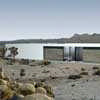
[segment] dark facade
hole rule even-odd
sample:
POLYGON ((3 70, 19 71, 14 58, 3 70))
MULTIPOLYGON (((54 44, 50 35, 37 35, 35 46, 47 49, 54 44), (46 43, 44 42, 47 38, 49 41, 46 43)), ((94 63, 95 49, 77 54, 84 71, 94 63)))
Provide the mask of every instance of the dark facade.
POLYGON ((82 61, 83 59, 83 48, 81 47, 75 47, 75 61, 82 61))

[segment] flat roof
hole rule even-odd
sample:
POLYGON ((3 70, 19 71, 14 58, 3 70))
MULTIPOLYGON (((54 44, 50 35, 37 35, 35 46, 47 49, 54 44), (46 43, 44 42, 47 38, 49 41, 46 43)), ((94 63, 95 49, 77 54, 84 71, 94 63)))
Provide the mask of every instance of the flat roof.
MULTIPOLYGON (((30 45, 35 44, 45 46, 62 46, 75 47, 100 47, 100 43, 67 43, 63 44, 51 43, 22 43, 18 44, 20 43, 17 43, 13 44, 5 44, 8 45, 27 45, 25 44, 30 45)), ((2 48, 2 45, 1 46, 2 48)))
POLYGON ((62 46, 75 47, 100 47, 100 43, 67 43, 65 44, 42 44, 45 46, 62 46))

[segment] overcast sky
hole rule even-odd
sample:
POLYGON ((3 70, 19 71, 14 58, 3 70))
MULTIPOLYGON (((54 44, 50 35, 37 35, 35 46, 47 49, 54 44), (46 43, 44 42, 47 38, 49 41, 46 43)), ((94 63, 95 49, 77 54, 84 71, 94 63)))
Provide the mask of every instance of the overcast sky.
POLYGON ((29 38, 53 38, 68 37, 72 35, 74 33, 93 33, 95 32, 100 33, 100 0, 0 0, 0 40, 9 40, 29 38))

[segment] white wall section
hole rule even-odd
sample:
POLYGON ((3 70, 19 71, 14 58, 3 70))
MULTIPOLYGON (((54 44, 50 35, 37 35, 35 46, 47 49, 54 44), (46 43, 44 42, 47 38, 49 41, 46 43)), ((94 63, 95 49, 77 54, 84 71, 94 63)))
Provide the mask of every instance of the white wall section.
POLYGON ((31 59, 35 59, 42 60, 43 58, 43 46, 40 44, 6 44, 6 48, 12 47, 13 46, 17 48, 18 48, 18 56, 17 54, 16 58, 20 58, 31 59))
POLYGON ((74 59, 75 51, 75 47, 100 47, 100 44, 98 43, 70 43, 62 44, 50 43, 46 44, 40 43, 24 43, 20 44, 6 44, 5 47, 8 48, 13 46, 17 48, 18 48, 18 52, 19 54, 15 57, 18 58, 30 59, 43 60, 44 57, 42 56, 44 56, 43 51, 43 47, 45 46, 49 46, 60 47, 58 46, 62 47, 60 46, 64 47, 64 57, 67 57, 69 53, 69 47, 71 47, 71 54, 74 59))

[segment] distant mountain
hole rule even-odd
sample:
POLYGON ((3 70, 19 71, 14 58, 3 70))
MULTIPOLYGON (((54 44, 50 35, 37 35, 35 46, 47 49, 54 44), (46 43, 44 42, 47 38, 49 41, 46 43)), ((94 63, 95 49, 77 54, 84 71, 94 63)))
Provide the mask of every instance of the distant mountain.
POLYGON ((88 34, 80 34, 82 35, 78 34, 74 34, 71 38, 67 38, 53 39, 24 39, 9 41, 0 41, 0 44, 11 43, 100 43, 100 34, 93 33, 92 35, 88 34))
POLYGON ((89 34, 81 34, 83 35, 75 34, 74 36, 70 38, 70 42, 74 43, 72 42, 79 43, 100 43, 100 34, 97 34, 95 33, 91 35, 89 34))

